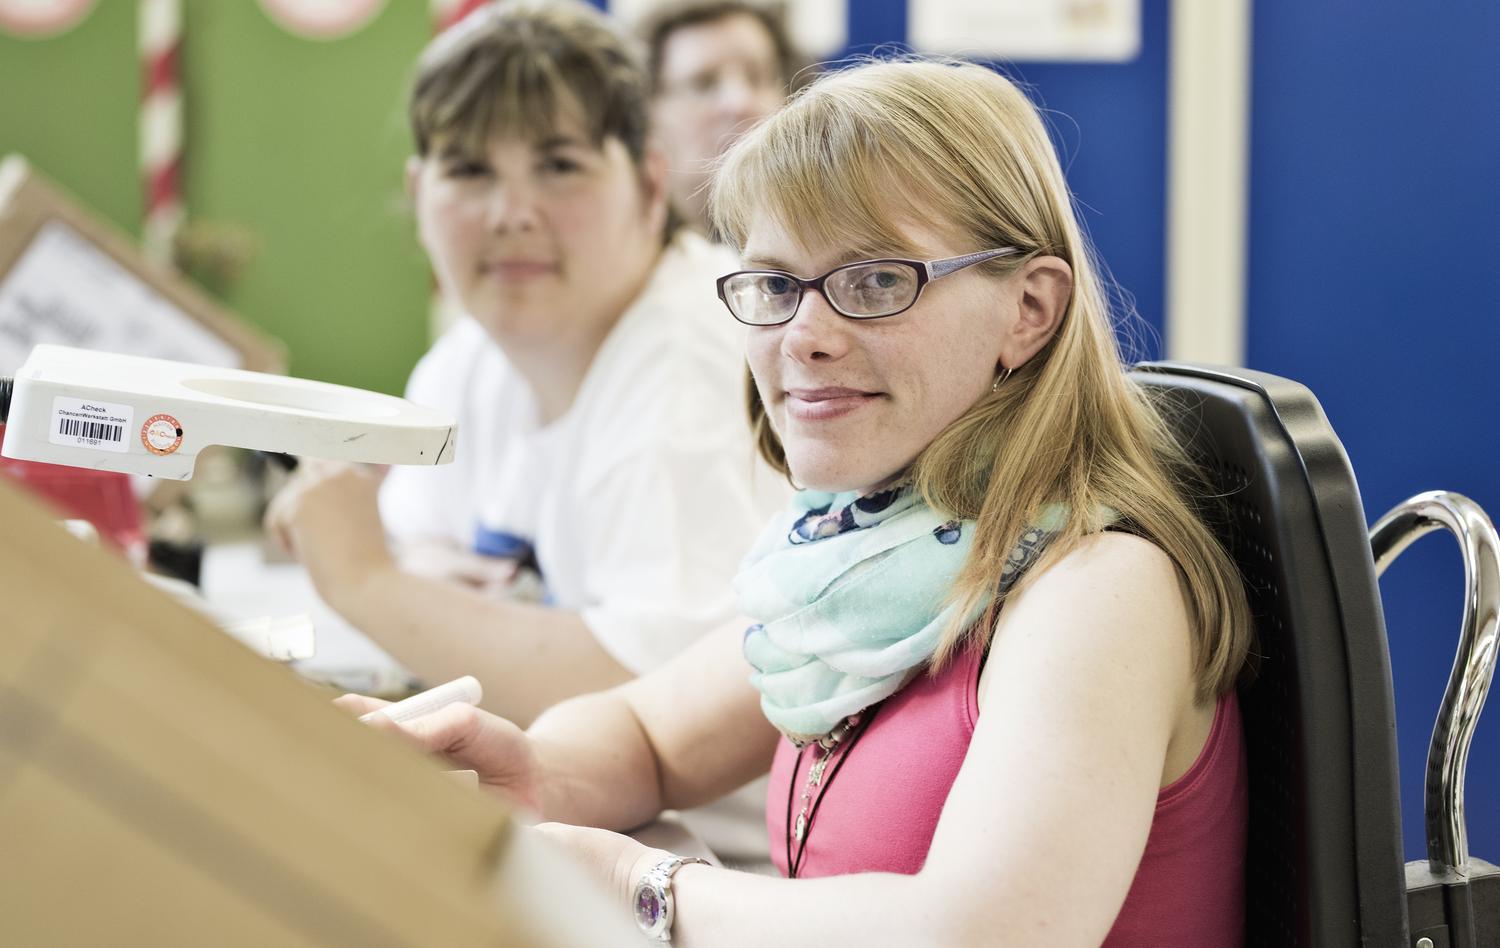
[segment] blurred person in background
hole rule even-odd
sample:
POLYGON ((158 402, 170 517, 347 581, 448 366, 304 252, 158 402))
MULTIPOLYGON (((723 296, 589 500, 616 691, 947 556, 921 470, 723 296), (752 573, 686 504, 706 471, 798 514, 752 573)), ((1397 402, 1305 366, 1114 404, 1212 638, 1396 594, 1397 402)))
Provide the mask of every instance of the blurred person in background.
POLYGON ((648 70, 651 78, 653 138, 667 158, 668 188, 675 207, 690 226, 705 234, 712 233, 708 212, 708 187, 716 160, 742 134, 783 104, 796 71, 798 60, 781 5, 743 0, 668 0, 646 17, 640 30, 648 49, 648 70))
MULTIPOLYGON (((267 527, 301 559, 324 600, 424 680, 434 683, 471 673, 483 683, 487 708, 524 722, 566 697, 604 688, 652 669, 736 614, 730 580, 763 521, 786 496, 783 480, 756 463, 743 403, 743 332, 716 315, 715 277, 736 265, 733 255, 672 220, 663 157, 647 144, 648 86, 636 43, 600 13, 579 2, 513 2, 482 7, 432 41, 418 62, 408 110, 416 148, 406 173, 420 238, 443 292, 467 314, 426 353, 410 378, 406 396, 458 418, 458 456, 450 466, 393 468, 385 478, 348 466, 306 464, 268 512, 267 527), (531 575, 541 597, 507 596, 519 575, 531 575)), ((766 854, 754 794, 737 823, 696 823, 720 855, 766 854)))

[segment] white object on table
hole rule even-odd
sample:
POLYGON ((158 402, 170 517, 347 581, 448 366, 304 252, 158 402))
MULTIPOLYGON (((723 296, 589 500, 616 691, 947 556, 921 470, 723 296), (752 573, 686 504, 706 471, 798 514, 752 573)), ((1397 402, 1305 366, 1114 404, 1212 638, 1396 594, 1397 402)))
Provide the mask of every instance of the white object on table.
POLYGON ((482 698, 482 689, 478 680, 471 676, 464 676, 362 715, 359 721, 368 722, 378 717, 384 717, 398 724, 419 718, 455 703, 464 703, 477 706, 482 698))
POLYGON ((391 656, 326 605, 317 594, 303 566, 295 562, 266 563, 259 541, 247 540, 242 542, 211 545, 205 551, 201 569, 201 586, 204 597, 224 615, 252 617, 270 614, 307 614, 316 630, 317 652, 292 664, 299 674, 346 691, 375 695, 395 695, 409 693, 417 683, 415 677, 391 656))

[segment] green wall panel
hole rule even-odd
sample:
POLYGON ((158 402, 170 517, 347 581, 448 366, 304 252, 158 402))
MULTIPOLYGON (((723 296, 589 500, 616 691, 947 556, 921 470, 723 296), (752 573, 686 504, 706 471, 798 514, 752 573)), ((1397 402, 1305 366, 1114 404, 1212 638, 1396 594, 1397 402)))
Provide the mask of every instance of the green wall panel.
POLYGON ((183 79, 190 92, 187 111, 191 152, 186 170, 186 195, 193 217, 246 229, 256 249, 252 260, 225 294, 228 304, 287 343, 294 374, 398 393, 410 368, 425 347, 430 283, 402 192, 402 168, 409 146, 403 119, 404 86, 412 63, 431 33, 426 3, 391 0, 380 15, 359 31, 336 41, 305 40, 282 30, 251 0, 197 0, 188 4, 183 79))
POLYGON ((0 154, 20 152, 33 164, 108 219, 133 234, 138 234, 143 200, 137 169, 136 126, 141 83, 135 34, 135 2, 104 0, 75 28, 54 37, 22 40, 0 32, 0 154))
MULTIPOLYGON (((253 253, 234 279, 215 289, 232 310, 286 342, 295 374, 396 393, 426 344, 430 279, 402 193, 402 167, 410 145, 404 122, 404 89, 413 61, 430 36, 428 4, 412 0, 389 0, 380 14, 357 32, 333 41, 308 40, 288 33, 269 19, 255 0, 186 0, 181 76, 185 96, 184 196, 190 220, 248 238, 253 253)), ((22 40, 0 34, 0 152, 19 151, 98 211, 133 234, 139 234, 142 205, 135 136, 142 77, 136 45, 136 0, 100 0, 87 20, 71 31, 50 39, 22 40)))

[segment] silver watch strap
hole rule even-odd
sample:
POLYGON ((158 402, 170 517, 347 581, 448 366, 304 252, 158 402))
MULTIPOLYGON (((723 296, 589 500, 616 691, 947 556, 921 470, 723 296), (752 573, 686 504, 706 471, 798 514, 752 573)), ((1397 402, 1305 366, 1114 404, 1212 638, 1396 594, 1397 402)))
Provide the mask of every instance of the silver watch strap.
POLYGON ((681 857, 673 855, 664 858, 645 873, 636 889, 635 904, 636 920, 642 931, 658 944, 669 945, 675 914, 675 902, 672 892, 672 877, 685 865, 695 863, 711 865, 710 861, 696 857, 681 857), (644 889, 646 903, 642 901, 644 889))
POLYGON ((676 872, 685 865, 696 863, 698 864, 711 865, 708 860, 697 857, 682 857, 674 855, 663 859, 650 870, 648 874, 660 874, 664 883, 668 883, 676 872))

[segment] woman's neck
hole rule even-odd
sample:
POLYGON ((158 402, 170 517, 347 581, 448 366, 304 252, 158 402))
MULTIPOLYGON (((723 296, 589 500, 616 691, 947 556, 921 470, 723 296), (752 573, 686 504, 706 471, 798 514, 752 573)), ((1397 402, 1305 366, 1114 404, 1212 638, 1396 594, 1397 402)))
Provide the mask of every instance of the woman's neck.
POLYGON ((538 421, 541 426, 550 425, 565 415, 576 399, 595 360, 610 334, 644 291, 661 257, 658 253, 649 257, 630 280, 621 284, 621 289, 598 316, 574 320, 569 332, 541 340, 496 340, 530 389, 537 407, 538 421))

